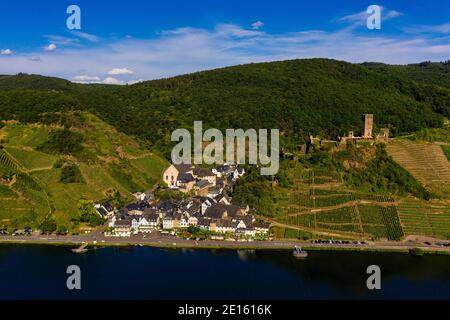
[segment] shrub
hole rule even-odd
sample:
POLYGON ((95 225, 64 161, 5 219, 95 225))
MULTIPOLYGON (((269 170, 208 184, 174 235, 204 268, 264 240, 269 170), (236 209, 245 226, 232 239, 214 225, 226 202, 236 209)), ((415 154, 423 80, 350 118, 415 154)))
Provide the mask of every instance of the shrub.
POLYGON ((58 154, 75 155, 81 151, 82 147, 83 135, 79 133, 71 131, 66 128, 61 130, 62 129, 55 130, 50 133, 48 138, 46 142, 37 147, 38 150, 44 152, 54 154, 58 154))
POLYGON ((79 166, 77 166, 73 164, 65 165, 62 169, 60 178, 60 182, 67 184, 74 183, 84 183, 84 180, 78 167, 79 166))

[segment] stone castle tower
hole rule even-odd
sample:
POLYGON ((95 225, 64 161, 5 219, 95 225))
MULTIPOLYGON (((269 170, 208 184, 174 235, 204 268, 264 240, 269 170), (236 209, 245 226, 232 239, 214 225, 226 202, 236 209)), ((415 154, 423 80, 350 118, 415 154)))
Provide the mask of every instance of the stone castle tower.
POLYGON ((369 139, 373 138, 373 127, 374 115, 372 114, 363 114, 362 121, 362 138, 367 139, 369 139))

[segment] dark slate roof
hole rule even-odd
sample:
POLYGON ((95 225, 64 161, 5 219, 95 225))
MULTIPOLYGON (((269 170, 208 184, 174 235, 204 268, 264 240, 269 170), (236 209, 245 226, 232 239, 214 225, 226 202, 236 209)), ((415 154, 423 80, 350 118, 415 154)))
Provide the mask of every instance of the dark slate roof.
POLYGON ((105 216, 109 213, 102 207, 101 207, 97 209, 97 211, 101 216, 105 216))
POLYGON ((210 183, 206 180, 202 180, 198 181, 195 185, 195 187, 202 189, 208 186, 209 184, 210 183))
POLYGON ((199 226, 203 226, 208 227, 210 226, 210 221, 206 219, 202 218, 199 218, 198 221, 197 225, 198 224, 199 226))
POLYGON ((143 213, 145 214, 143 215, 148 215, 157 214, 157 209, 155 208, 146 208, 143 213))
POLYGON ((223 211, 227 211, 229 217, 235 217, 240 213, 240 209, 238 206, 232 205, 228 205, 220 203, 213 204, 211 208, 216 208, 223 211))
POLYGON ((193 174, 187 173, 182 173, 178 175, 178 181, 182 182, 183 183, 188 183, 196 180, 194 178, 192 175, 193 174))
POLYGON ((235 221, 222 219, 217 222, 217 226, 222 227, 233 228, 237 228, 239 222, 235 221))
POLYGON ((110 203, 108 202, 103 203, 102 205, 108 212, 112 212, 114 209, 110 203))
POLYGON ((216 193, 220 194, 220 188, 218 187, 211 187, 208 189, 209 193, 216 193))
POLYGON ((205 168, 195 168, 193 172, 195 173, 193 174, 199 177, 204 177, 215 176, 213 172, 209 169, 205 168))
POLYGON ((130 219, 125 219, 123 220, 119 220, 115 222, 115 226, 122 227, 131 227, 131 223, 132 223, 130 219))
POLYGON ((230 200, 227 195, 221 194, 220 194, 216 196, 215 199, 217 202, 220 202, 220 200, 225 199, 229 201, 230 201, 230 200))
POLYGON ((152 222, 157 222, 159 218, 159 215, 155 213, 152 213, 148 214, 144 214, 144 218, 145 217, 147 221, 152 222))
POLYGON ((207 218, 216 219, 223 219, 226 212, 226 210, 222 210, 219 208, 209 207, 205 212, 204 216, 207 218))
POLYGON ((224 173, 229 172, 233 170, 233 167, 232 167, 228 165, 221 165, 216 168, 217 172, 224 173))
POLYGON ((175 167, 179 172, 180 173, 185 173, 190 171, 194 169, 194 166, 191 164, 181 164, 177 165, 174 165, 175 167))
POLYGON ((158 209, 164 212, 175 210, 178 206, 178 205, 179 204, 172 200, 161 200, 159 204, 158 205, 158 209))

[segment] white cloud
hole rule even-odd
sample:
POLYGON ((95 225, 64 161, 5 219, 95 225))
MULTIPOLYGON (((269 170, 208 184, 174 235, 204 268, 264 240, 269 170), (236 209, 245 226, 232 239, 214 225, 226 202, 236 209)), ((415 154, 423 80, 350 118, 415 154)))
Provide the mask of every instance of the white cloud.
POLYGON ((151 79, 168 77, 191 72, 247 63, 304 58, 330 58, 355 62, 373 61, 397 64, 413 63, 427 60, 438 61, 447 60, 450 55, 449 39, 435 34, 425 33, 420 35, 401 32, 396 35, 381 33, 360 33, 346 26, 339 28, 334 31, 314 30, 300 30, 296 32, 272 34, 255 30, 248 30, 238 25, 228 24, 221 24, 212 29, 206 29, 186 27, 162 32, 152 39, 123 38, 106 41, 90 47, 80 46, 60 47, 54 52, 43 52, 39 51, 15 54, 7 59, 0 59, 0 70, 6 74, 25 72, 73 79, 78 76, 100 76, 100 82, 118 84, 132 83, 137 79, 151 79), (128 72, 116 72, 115 69, 133 71, 133 76, 128 72), (39 57, 40 64, 35 62, 32 57, 39 57), (105 75, 105 70, 112 72, 105 75))
POLYGON ((253 30, 257 30, 261 28, 265 25, 264 22, 260 21, 255 21, 257 22, 254 22, 251 26, 253 30))
POLYGON ((13 51, 9 49, 2 49, 0 52, 1 55, 12 55, 13 53, 13 51))
POLYGON ((45 49, 43 50, 48 51, 53 51, 57 49, 57 48, 56 44, 52 43, 47 46, 43 48, 45 49))
POLYGON ((28 58, 29 61, 38 62, 42 61, 40 57, 34 56, 32 56, 28 58))
POLYGON ((102 82, 103 84, 118 85, 123 85, 124 83, 124 82, 115 78, 111 77, 109 77, 105 78, 102 82))
POLYGON ((82 75, 78 75, 80 76, 76 76, 72 79, 76 82, 87 83, 99 82, 101 81, 100 77, 96 76, 82 75))
POLYGON ((57 35, 44 35, 45 38, 51 41, 51 43, 62 46, 74 46, 79 44, 79 39, 66 37, 57 35))
POLYGON ((404 28, 406 32, 417 33, 435 33, 446 34, 450 34, 450 23, 444 23, 446 24, 436 25, 422 25, 404 28))
POLYGON ((82 39, 87 40, 91 42, 97 42, 100 40, 99 37, 95 36, 95 35, 83 32, 77 31, 71 31, 71 34, 82 39))
MULTIPOLYGON (((367 13, 367 11, 364 11, 353 14, 342 17, 337 20, 338 22, 359 25, 366 25, 366 22, 370 14, 367 13)), ((400 12, 395 10, 389 10, 383 7, 381 7, 381 19, 384 21, 402 16, 404 14, 400 12)))
POLYGON ((110 75, 130 75, 134 73, 134 72, 126 68, 113 68, 115 69, 111 69, 108 73, 110 75))

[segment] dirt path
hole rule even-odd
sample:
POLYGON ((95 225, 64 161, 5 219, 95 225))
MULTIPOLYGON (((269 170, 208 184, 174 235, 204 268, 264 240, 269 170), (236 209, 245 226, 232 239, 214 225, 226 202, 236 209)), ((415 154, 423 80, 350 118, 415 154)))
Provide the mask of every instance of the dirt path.
MULTIPOLYGON (((302 231, 311 233, 312 234, 324 236, 329 237, 345 238, 352 239, 362 239, 361 235, 353 233, 345 232, 340 232, 338 233, 316 229, 300 226, 296 226, 279 222, 275 220, 265 217, 260 216, 258 217, 266 222, 271 223, 272 226, 275 226, 285 228, 302 231)), ((369 239, 369 237, 362 237, 365 239, 369 239)))
POLYGON ((331 211, 348 207, 353 207, 359 205, 370 205, 384 207, 388 207, 393 206, 399 204, 396 202, 382 202, 367 200, 356 200, 348 202, 341 204, 327 207, 315 208, 316 209, 292 205, 284 207, 287 208, 297 208, 304 211, 297 213, 288 214, 287 216, 295 216, 312 213, 315 213, 331 211))

